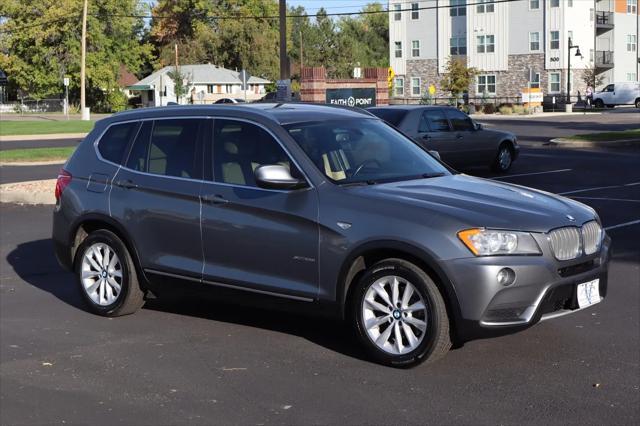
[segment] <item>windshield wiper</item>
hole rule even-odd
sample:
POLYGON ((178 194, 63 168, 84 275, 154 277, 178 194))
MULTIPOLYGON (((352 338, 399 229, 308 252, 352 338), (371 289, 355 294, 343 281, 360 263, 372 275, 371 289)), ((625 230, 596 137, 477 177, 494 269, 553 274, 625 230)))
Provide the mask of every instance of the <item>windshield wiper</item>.
POLYGON ((438 172, 436 173, 424 173, 421 175, 423 179, 424 178, 430 178, 446 176, 444 172, 438 172))
POLYGON ((342 187, 359 186, 365 186, 374 185, 378 183, 377 181, 373 180, 368 180, 364 181, 359 181, 351 182, 341 183, 338 185, 342 187))

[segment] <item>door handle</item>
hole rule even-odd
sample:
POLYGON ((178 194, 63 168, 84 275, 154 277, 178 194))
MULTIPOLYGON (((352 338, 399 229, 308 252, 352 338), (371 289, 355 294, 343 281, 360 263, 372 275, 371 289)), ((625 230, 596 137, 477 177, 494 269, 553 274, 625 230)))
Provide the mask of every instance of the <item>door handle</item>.
POLYGON ((133 182, 132 180, 127 179, 125 180, 120 180, 115 183, 116 185, 125 189, 133 189, 138 188, 138 185, 133 182))
POLYGON ((222 196, 218 194, 207 194, 209 195, 205 195, 201 196, 202 201, 209 204, 227 204, 229 201, 222 196))

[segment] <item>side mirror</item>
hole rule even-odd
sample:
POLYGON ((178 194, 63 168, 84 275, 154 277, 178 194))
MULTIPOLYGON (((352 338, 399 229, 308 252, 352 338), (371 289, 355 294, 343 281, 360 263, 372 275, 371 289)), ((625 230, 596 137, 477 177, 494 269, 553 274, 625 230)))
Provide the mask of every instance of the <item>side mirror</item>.
POLYGON ((260 188, 273 189, 290 190, 302 188, 307 186, 306 181, 294 178, 286 167, 279 165, 264 165, 257 168, 254 173, 256 182, 260 188))
POLYGON ((481 123, 475 122, 474 123, 475 130, 483 130, 484 128, 484 127, 481 123))
POLYGON ((430 155, 439 160, 441 160, 441 158, 439 152, 434 150, 430 150, 428 151, 430 155))

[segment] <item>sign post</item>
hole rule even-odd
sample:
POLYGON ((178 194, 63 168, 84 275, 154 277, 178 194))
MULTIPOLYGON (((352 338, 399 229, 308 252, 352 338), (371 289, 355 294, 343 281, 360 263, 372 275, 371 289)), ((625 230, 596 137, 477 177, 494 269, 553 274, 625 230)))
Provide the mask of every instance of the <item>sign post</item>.
POLYGON ((251 77, 247 71, 243 69, 240 73, 239 77, 242 83, 242 89, 244 93, 244 99, 245 103, 247 101, 247 97, 248 81, 251 77))
POLYGON ((64 108, 64 113, 66 117, 67 120, 69 120, 69 100, 68 91, 69 81, 69 77, 64 77, 63 79, 63 83, 65 87, 65 95, 64 108))

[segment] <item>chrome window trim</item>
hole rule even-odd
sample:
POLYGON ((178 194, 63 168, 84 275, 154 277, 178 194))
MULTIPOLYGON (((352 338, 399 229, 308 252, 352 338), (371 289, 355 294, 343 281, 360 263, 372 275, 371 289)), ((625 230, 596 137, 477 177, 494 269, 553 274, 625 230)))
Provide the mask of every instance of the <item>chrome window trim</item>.
MULTIPOLYGON (((100 134, 93 143, 95 153, 100 161, 114 166, 126 171, 146 176, 158 177, 190 182, 206 183, 265 191, 283 193, 300 192, 315 188, 315 187, 304 170, 281 142, 270 129, 260 123, 250 120, 242 118, 234 117, 214 116, 210 115, 204 116, 193 116, 188 116, 152 117, 119 121, 109 124, 100 134), (146 121, 167 120, 173 120, 176 119, 195 119, 212 120, 215 126, 215 119, 227 119, 245 122, 260 127, 272 136, 303 175, 309 187, 296 190, 281 190, 264 188, 220 182, 213 180, 209 181, 204 178, 204 172, 202 179, 196 179, 165 175, 162 175, 139 171, 131 169, 122 164, 118 164, 103 158, 99 151, 98 146, 105 133, 113 126, 135 122, 141 123, 134 138, 134 143, 142 127, 142 123, 146 121)), ((213 133, 212 136, 211 142, 213 142, 213 133)))

